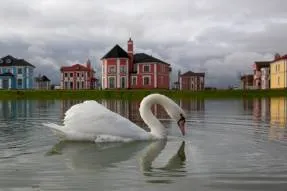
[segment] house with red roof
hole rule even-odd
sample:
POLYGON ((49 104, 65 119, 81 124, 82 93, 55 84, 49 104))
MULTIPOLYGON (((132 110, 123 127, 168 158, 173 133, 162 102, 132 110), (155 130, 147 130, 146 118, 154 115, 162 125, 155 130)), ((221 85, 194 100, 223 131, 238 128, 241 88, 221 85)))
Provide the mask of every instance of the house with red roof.
POLYGON ((190 71, 187 72, 183 74, 179 74, 179 82, 180 90, 186 90, 199 91, 204 90, 205 84, 205 73, 198 73, 190 71))
POLYGON ((171 68, 169 64, 159 59, 147 54, 143 53, 134 53, 134 47, 133 42, 130 37, 127 43, 127 51, 126 51, 118 45, 116 45, 105 55, 101 58, 102 64, 102 89, 157 89, 155 88, 164 89, 169 89, 170 85, 170 76, 171 68))
POLYGON ((69 89, 73 90, 86 89, 93 89, 96 87, 96 83, 95 72, 91 66, 91 63, 89 59, 86 64, 86 65, 79 64, 75 64, 71 66, 65 66, 61 67, 60 72, 61 70, 61 89, 69 89))

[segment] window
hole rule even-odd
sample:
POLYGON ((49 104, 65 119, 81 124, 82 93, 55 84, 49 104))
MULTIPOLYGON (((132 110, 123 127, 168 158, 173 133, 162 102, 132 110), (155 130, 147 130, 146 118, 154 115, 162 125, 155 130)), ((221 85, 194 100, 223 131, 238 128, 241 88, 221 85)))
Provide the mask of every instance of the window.
MULTIPOLYGON (((65 82, 64 89, 68 89, 68 82, 65 82)), ((66 73, 65 72, 65 74, 66 74, 66 73)))
POLYGON ((125 77, 121 77, 121 88, 126 88, 126 78, 125 77))
POLYGON ((23 73, 22 68, 18 68, 18 74, 22 74, 23 73))
POLYGON ((143 85, 150 85, 150 77, 144 77, 143 80, 143 85))
POLYGON ((122 73, 126 73, 126 66, 120 66, 120 72, 122 73))
POLYGON ((280 83, 280 77, 278 77, 278 81, 277 82, 279 87, 280 83))
POLYGON ((109 88, 115 88, 115 78, 113 77, 111 77, 107 80, 109 80, 109 88))
POLYGON ((73 89, 73 82, 70 82, 70 89, 73 89))
POLYGON ((64 76, 67 77, 68 77, 68 73, 64 73, 64 76))
POLYGON ((80 82, 77 82, 77 89, 80 89, 80 82))
POLYGON ((85 89, 83 80, 82 83, 82 88, 85 89))
POLYGON ((137 77, 136 76, 132 76, 132 85, 135 85, 133 86, 137 85, 137 77))
POLYGON ((70 73, 70 77, 73 77, 73 73, 70 73))
POLYGON ((18 78, 17 83, 18 88, 22 88, 23 82, 23 80, 21 79, 19 79, 18 78))
POLYGON ((108 73, 115 73, 116 71, 116 70, 115 66, 109 66, 108 71, 108 73))
POLYGON ((77 73, 77 77, 80 77, 80 73, 78 71, 77 73))
POLYGON ((150 72, 150 65, 144 65, 143 67, 143 71, 146 72, 150 72))

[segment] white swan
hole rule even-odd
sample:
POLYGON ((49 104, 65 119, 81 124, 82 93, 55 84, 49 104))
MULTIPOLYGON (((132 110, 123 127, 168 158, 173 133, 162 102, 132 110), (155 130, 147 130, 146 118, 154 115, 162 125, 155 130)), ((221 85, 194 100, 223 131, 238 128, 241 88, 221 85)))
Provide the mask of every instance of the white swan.
POLYGON ((143 120, 150 129, 149 133, 129 120, 116 113, 111 111, 102 105, 95 101, 86 101, 82 103, 74 105, 65 113, 64 126, 60 126, 52 123, 47 123, 43 125, 50 127, 60 138, 67 140, 77 140, 81 141, 85 140, 99 142, 125 141, 136 140, 142 140, 163 139, 167 138, 167 130, 153 114, 150 107, 155 104, 161 105, 166 111, 172 119, 176 120, 182 134, 185 135, 185 114, 182 108, 180 108, 172 99, 160 94, 150 94, 141 101, 139 111, 143 120))

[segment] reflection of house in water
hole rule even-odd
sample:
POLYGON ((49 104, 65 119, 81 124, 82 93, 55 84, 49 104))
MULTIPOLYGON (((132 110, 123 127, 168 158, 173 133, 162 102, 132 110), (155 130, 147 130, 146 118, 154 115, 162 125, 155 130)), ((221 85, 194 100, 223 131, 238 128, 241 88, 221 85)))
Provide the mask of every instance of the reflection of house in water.
POLYGON ((270 128, 269 135, 270 139, 275 139, 279 140, 286 139, 287 137, 286 131, 287 113, 287 98, 285 97, 274 97, 270 99, 270 128))
POLYGON ((178 103, 181 108, 187 111, 203 111, 205 108, 205 103, 203 99, 183 99, 178 102, 180 103, 178 103))
MULTIPOLYGON (((113 111, 121 115, 126 118, 130 119, 133 122, 142 127, 145 126, 143 121, 140 115, 139 111, 140 101, 117 100, 103 100, 102 103, 103 105, 112 111, 113 111)), ((153 105, 151 109, 154 115, 159 119, 165 119, 170 118, 164 109, 159 105, 153 105)))
POLYGON ((269 120, 270 110, 270 99, 268 98, 255 98, 253 99, 244 99, 243 102, 243 107, 244 111, 248 111, 252 112, 253 119, 257 121, 262 121, 260 120, 266 121, 264 120, 269 120))
POLYGON ((253 100, 251 99, 243 99, 243 110, 246 111, 252 111, 253 109, 253 100))
POLYGON ((33 107, 32 104, 33 101, 29 100, 1 100, 0 103, 0 116, 5 119, 11 119, 19 117, 27 117, 31 115, 33 107))
POLYGON ((286 124, 287 112, 286 114, 287 106, 287 101, 285 97, 272 97, 270 101, 271 108, 270 109, 270 113, 271 121, 270 119, 271 124, 277 125, 281 127, 285 128, 286 124))
POLYGON ((39 109, 43 109, 45 110, 53 104, 54 104, 54 101, 52 100, 1 100, 0 103, 0 117, 4 118, 5 119, 13 119, 19 117, 29 117, 36 113, 37 114, 39 114, 39 112, 34 112, 39 109))
POLYGON ((270 111, 270 99, 268 98, 254 98, 253 101, 253 114, 254 120, 260 121, 263 120, 267 120, 269 119, 270 111))

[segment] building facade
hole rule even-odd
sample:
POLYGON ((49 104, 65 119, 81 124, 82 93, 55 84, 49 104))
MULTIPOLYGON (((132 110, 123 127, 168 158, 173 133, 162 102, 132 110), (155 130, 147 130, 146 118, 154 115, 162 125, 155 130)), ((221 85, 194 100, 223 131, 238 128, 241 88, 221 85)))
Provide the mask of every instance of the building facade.
POLYGON ((169 89, 170 84, 170 75, 171 69, 170 64, 163 61, 152 56, 148 55, 144 53, 138 53, 134 54, 133 41, 129 38, 127 46, 127 52, 118 45, 115 45, 102 59, 102 89, 114 89, 118 88, 129 89, 153 89, 157 88, 164 89, 169 89))
POLYGON ((240 89, 251 89, 255 88, 253 86, 254 79, 254 75, 252 74, 247 74, 249 75, 244 75, 240 77, 240 89))
POLYGON ((270 68, 268 67, 264 67, 266 68, 261 68, 261 89, 269 89, 270 87, 270 68))
POLYGON ((282 56, 282 57, 277 55, 274 60, 274 61, 270 63, 270 88, 273 89, 283 88, 287 88, 287 55, 282 56))
POLYGON ((67 66, 61 67, 60 72, 61 70, 61 89, 69 89, 73 90, 86 89, 94 89, 96 85, 95 71, 91 68, 91 64, 89 59, 86 64, 87 65, 75 64, 71 66, 67 66))
POLYGON ((23 59, 18 59, 10 55, 7 55, 7 56, 0 58, 0 89, 32 89, 33 87, 33 75, 35 66, 34 66, 28 62, 23 59))
POLYGON ((190 71, 189 71, 185 73, 180 75, 179 78, 179 82, 180 90, 184 90, 199 91, 204 90, 205 84, 205 73, 197 73, 190 71))
POLYGON ((265 71, 268 71, 270 66, 270 61, 256 61, 253 65, 253 88, 256 89, 262 89, 262 78, 264 81, 264 88, 268 90, 269 86, 266 88, 266 85, 269 84, 267 80, 269 79, 269 73, 265 71), (262 75, 262 71, 264 71, 264 76, 262 75))
POLYGON ((35 84, 34 88, 37 89, 46 90, 51 89, 50 79, 47 76, 43 75, 41 76, 40 74, 39 76, 35 78, 35 83, 33 84, 35 84))

